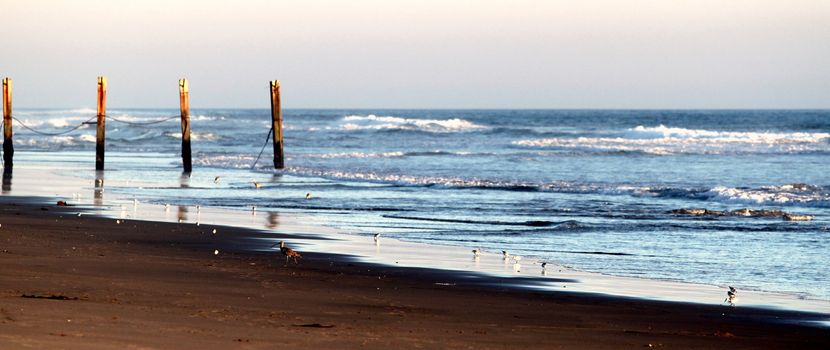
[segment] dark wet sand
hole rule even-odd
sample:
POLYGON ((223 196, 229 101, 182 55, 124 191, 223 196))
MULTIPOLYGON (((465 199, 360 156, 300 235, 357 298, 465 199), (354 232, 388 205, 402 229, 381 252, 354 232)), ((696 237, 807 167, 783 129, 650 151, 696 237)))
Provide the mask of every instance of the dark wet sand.
MULTIPOLYGON (((52 205, 22 204, 21 198, 3 197, 0 209, 0 349, 46 348, 51 349, 223 349, 324 348, 328 349, 467 348, 554 349, 695 348, 761 349, 830 348, 830 329, 790 324, 783 320, 814 318, 819 315, 777 311, 649 301, 560 292, 536 292, 508 287, 506 280, 465 273, 377 266, 355 263, 346 255, 307 254, 298 266, 285 266, 279 253, 243 253, 240 248, 268 244, 251 238, 265 235, 253 230, 220 227, 218 236, 210 233, 214 226, 132 221, 116 224, 116 220, 75 215, 78 211, 52 205)), ((292 236, 282 236, 291 246, 292 236)))

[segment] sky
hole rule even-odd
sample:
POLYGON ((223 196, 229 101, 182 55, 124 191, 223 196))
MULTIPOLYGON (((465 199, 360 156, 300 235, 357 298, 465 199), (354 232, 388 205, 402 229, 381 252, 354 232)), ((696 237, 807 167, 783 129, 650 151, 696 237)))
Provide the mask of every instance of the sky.
POLYGON ((280 79, 284 108, 830 108, 830 1, 822 0, 603 0, 560 1, 556 0, 468 0, 236 1, 192 0, 97 1, 0 0, 0 51, 0 76, 13 78, 15 107, 44 108, 95 107, 96 76, 108 77, 108 107, 178 108, 178 78, 189 79, 191 108, 264 108, 270 106, 269 80, 280 79))

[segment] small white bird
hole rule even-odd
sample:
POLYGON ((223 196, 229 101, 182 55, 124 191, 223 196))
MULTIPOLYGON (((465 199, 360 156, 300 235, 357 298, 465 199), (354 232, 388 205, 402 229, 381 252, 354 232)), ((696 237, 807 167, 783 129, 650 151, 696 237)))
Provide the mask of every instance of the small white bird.
POLYGON ((256 214, 256 206, 254 205, 251 210, 252 211, 252 215, 256 214))
POLYGON ((217 249, 218 250, 214 250, 214 255, 218 255, 219 254, 219 250, 217 249))
POLYGON ((221 180, 221 177, 220 176, 216 176, 213 181, 215 184, 219 184, 221 180))
POLYGON ((473 249, 472 252, 474 256, 474 258, 480 258, 481 253, 481 249, 479 248, 475 249, 473 249))
POLYGON ((520 256, 513 256, 513 260, 517 263, 519 263, 522 259, 522 257, 520 256))
POLYGON ((262 184, 258 182, 253 179, 251 181, 254 186, 254 187, 258 189, 262 187, 262 184))
POLYGON ((515 262, 513 265, 513 268, 515 272, 521 272, 521 264, 519 262, 515 262))
POLYGON ((508 260, 510 259, 510 255, 507 251, 503 250, 502 252, 503 254, 503 258, 504 260, 508 260))
POLYGON ((120 224, 121 222, 121 220, 116 220, 116 224, 120 224))
POLYGON ((214 235, 217 234, 217 229, 214 228, 212 231, 212 232, 214 235))
POLYGON ((734 307, 737 302, 738 297, 737 296, 737 289, 731 286, 729 286, 729 290, 727 292, 727 298, 723 301, 729 304, 729 305, 734 307))
POLYGON ((373 238, 375 243, 378 244, 380 243, 380 235, 382 234, 378 233, 375 233, 377 234, 374 234, 373 238))
POLYGON ((306 192, 305 199, 307 199, 307 200, 312 198, 312 196, 310 192, 308 192, 307 194, 306 192))
POLYGON ((547 274, 546 271, 546 267, 547 263, 546 262, 542 262, 541 265, 541 273, 543 276, 547 274))
POLYGON ((165 204, 165 211, 169 211, 170 206, 169 204, 165 204))

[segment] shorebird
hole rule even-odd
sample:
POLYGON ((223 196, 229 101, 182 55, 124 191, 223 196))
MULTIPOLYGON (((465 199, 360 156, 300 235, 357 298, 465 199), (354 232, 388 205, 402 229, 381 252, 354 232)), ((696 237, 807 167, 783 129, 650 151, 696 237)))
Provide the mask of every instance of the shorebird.
POLYGON ((472 252, 474 256, 476 259, 480 257, 481 253, 481 249, 479 248, 475 249, 473 249, 472 252))
POLYGON ((220 176, 216 176, 213 181, 215 184, 219 184, 221 179, 221 177, 220 176))
POLYGON ((312 196, 310 192, 308 193, 306 193, 305 198, 306 200, 307 198, 307 200, 312 198, 312 196))
POLYGON ((375 233, 373 237, 375 244, 379 244, 380 242, 380 235, 382 234, 378 233, 375 233))
POLYGON ((252 211, 252 215, 256 214, 256 206, 254 205, 251 210, 252 211))
POLYGON ((251 181, 254 186, 254 187, 258 189, 262 187, 262 184, 258 182, 253 179, 251 181))
POLYGON ((513 260, 517 263, 519 263, 522 259, 522 257, 520 256, 513 256, 513 260))
POLYGON ((731 286, 729 286, 729 291, 727 291, 727 298, 723 301, 729 304, 729 305, 734 307, 737 301, 737 289, 731 286))
POLYGON ((281 253, 286 257, 286 261, 285 265, 287 265, 289 260, 289 258, 293 258, 293 260, 297 265, 298 263, 298 258, 302 259, 302 255, 299 253, 290 248, 286 247, 284 241, 280 241, 279 244, 281 253))
POLYGON ((520 272, 521 270, 521 264, 517 261, 513 264, 513 268, 515 272, 520 272))
POLYGON ((546 275, 546 267, 547 263, 546 262, 542 262, 541 265, 541 273, 543 276, 546 275))

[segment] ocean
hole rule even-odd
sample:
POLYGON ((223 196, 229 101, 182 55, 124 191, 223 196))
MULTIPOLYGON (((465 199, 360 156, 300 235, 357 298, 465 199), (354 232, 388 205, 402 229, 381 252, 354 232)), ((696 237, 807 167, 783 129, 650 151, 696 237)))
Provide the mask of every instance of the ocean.
MULTIPOLYGON (((133 184, 107 189, 121 195, 160 204, 212 206, 233 209, 304 213, 347 234, 370 236, 377 233, 400 240, 477 248, 493 252, 505 250, 524 256, 527 261, 547 261, 603 274, 736 287, 743 289, 787 293, 802 298, 830 300, 830 174, 830 110, 309 110, 284 110, 286 169, 274 172, 270 143, 258 159, 270 127, 269 109, 215 109, 191 111, 193 172, 189 178, 181 178, 181 136, 177 109, 109 109, 107 129, 107 178, 133 184), (786 221, 778 211, 815 217, 810 221, 786 221)), ((41 135, 15 124, 14 148, 53 160, 94 167, 95 125, 85 125, 63 135, 41 135)), ((94 109, 19 109, 13 115, 30 128, 45 133, 62 133, 95 116, 94 109)))

